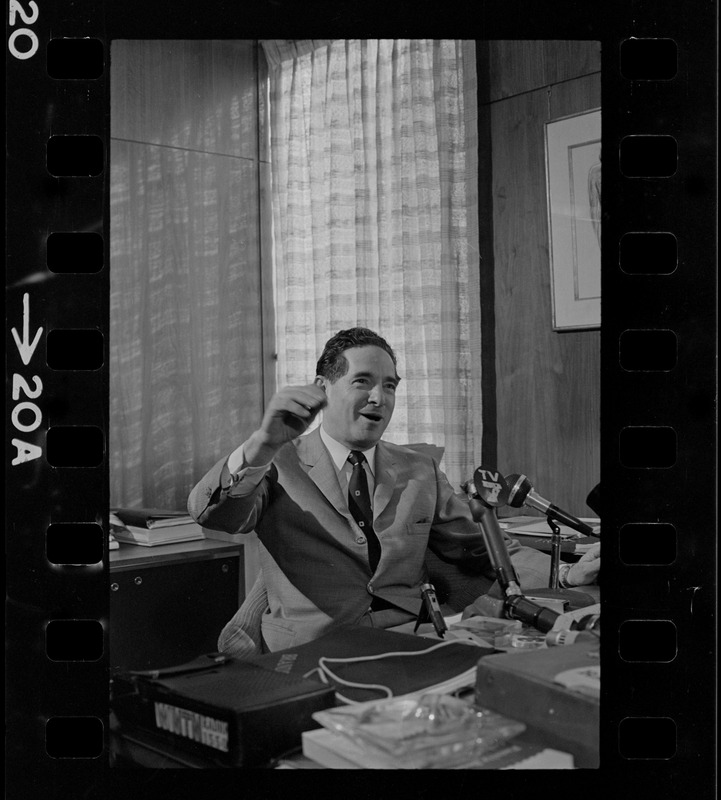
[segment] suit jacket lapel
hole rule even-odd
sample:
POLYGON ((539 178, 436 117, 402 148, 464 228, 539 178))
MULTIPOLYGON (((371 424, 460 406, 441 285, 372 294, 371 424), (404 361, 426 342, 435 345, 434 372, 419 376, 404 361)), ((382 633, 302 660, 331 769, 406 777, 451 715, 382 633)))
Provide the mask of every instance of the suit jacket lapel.
MULTIPOLYGON (((297 445, 299 458, 310 478, 336 510, 349 520, 354 520, 347 506, 347 499, 343 494, 333 462, 320 437, 319 429, 317 428, 309 434, 299 439, 297 445)), ((398 471, 395 462, 383 442, 379 442, 376 451, 375 489, 373 499, 374 519, 378 518, 391 500, 396 484, 398 471)))
POLYGON ((318 428, 299 440, 297 447, 299 457, 311 479, 335 509, 350 521, 353 519, 347 504, 347 499, 342 492, 334 464, 320 437, 319 429, 318 428))
POLYGON ((388 451, 383 442, 379 442, 376 451, 376 463, 375 486, 373 501, 374 519, 377 519, 387 506, 392 496, 396 485, 397 477, 397 467, 391 455, 388 451))

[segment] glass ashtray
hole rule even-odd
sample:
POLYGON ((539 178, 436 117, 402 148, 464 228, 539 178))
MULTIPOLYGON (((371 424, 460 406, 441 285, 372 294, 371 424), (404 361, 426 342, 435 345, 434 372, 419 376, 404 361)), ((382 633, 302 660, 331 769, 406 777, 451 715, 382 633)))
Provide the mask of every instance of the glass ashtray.
POLYGON ((466 632, 479 637, 490 645, 498 648, 509 647, 511 643, 511 635, 523 632, 521 621, 513 620, 506 620, 476 615, 450 625, 450 631, 460 633, 466 632))
POLYGON ((525 724, 507 718, 492 711, 475 708, 455 697, 441 694, 419 694, 334 708, 314 713, 313 718, 327 729, 350 738, 357 745, 369 752, 374 753, 397 768, 456 768, 471 764, 481 755, 492 750, 525 730, 525 724))
POLYGON ((510 643, 511 648, 524 649, 536 649, 546 647, 546 634, 528 629, 524 629, 522 633, 512 635, 510 643))

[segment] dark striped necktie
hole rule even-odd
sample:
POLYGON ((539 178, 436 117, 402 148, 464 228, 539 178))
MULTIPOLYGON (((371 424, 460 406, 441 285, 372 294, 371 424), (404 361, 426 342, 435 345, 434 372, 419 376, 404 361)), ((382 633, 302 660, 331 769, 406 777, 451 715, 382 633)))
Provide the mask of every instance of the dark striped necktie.
POLYGON ((373 516, 367 477, 363 464, 367 460, 362 452, 353 450, 348 457, 348 461, 352 464, 353 468, 349 483, 348 498, 349 510, 366 537, 368 544, 368 554, 371 571, 374 572, 379 562, 381 549, 379 540, 373 529, 373 516))

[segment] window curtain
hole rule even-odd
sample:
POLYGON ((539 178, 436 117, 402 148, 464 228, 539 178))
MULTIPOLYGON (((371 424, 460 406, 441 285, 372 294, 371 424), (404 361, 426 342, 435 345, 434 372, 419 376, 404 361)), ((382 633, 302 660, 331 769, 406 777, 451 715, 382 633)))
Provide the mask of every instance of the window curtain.
POLYGON ((262 44, 269 64, 270 90, 272 189, 278 386, 307 383, 314 377, 316 360, 326 340, 338 330, 358 325, 369 327, 385 337, 398 354, 400 381, 394 417, 384 437, 397 443, 430 442, 445 449, 443 467, 454 486, 471 477, 481 453, 480 332, 479 266, 477 220, 477 163, 475 50, 474 41, 436 40, 267 41, 262 44))
POLYGON ((113 44, 113 89, 110 208, 110 330, 109 431, 110 501, 112 506, 142 506, 184 510, 192 487, 212 464, 239 444, 256 428, 263 414, 261 294, 260 201, 257 106, 258 83, 252 42, 121 41, 113 44))

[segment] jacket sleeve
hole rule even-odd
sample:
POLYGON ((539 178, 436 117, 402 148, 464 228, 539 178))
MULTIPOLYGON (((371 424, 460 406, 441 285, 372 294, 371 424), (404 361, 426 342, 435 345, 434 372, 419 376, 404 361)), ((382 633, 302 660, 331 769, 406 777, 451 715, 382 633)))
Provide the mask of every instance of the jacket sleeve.
POLYGON ((188 505, 189 514, 202 526, 232 534, 241 534, 253 531, 264 511, 268 501, 270 484, 278 472, 272 465, 269 472, 251 492, 241 495, 236 495, 224 488, 229 474, 226 457, 217 462, 196 485, 189 494, 188 505))

